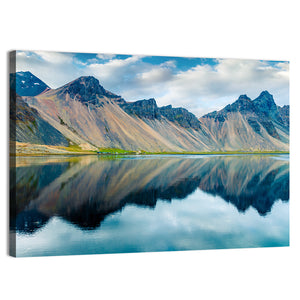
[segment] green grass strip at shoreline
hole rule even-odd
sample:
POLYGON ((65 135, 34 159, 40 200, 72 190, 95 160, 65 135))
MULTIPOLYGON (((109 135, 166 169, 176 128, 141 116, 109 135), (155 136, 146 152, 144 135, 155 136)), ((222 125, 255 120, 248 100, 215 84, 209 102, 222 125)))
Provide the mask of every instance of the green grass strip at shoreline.
POLYGON ((287 151, 213 151, 209 152, 145 152, 142 154, 149 155, 194 155, 217 155, 236 154, 289 154, 289 152, 287 151))
POLYGON ((117 154, 126 155, 136 154, 141 155, 211 155, 216 154, 214 155, 229 154, 289 154, 289 151, 281 151, 277 150, 273 151, 244 151, 240 150, 230 151, 184 151, 180 152, 172 151, 157 151, 159 152, 151 151, 146 151, 142 150, 136 151, 130 150, 126 150, 115 148, 99 148, 97 154, 103 155, 107 154, 110 155, 119 155, 117 154))
POLYGON ((136 151, 132 150, 127 150, 116 148, 98 148, 98 150, 85 150, 81 149, 78 145, 73 145, 66 147, 58 147, 58 149, 64 150, 67 152, 53 152, 43 153, 39 152, 35 153, 34 152, 30 153, 24 153, 20 152, 14 153, 10 153, 10 156, 33 156, 56 155, 97 155, 104 156, 127 155, 238 155, 265 154, 269 155, 284 154, 289 154, 289 151, 266 151, 268 150, 262 151, 244 151, 240 150, 230 151, 186 151, 179 152, 175 151, 157 151, 159 152, 151 151, 153 152, 141 150, 136 151))

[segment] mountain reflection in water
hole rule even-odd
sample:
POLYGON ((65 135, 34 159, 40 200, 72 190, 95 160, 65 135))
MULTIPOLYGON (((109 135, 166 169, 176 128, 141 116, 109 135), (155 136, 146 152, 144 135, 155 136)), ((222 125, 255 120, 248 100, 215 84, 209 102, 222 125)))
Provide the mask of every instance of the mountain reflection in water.
POLYGON ((96 229, 108 215, 121 210, 128 204, 155 208, 157 201, 171 201, 175 199, 184 199, 198 188, 209 194, 218 196, 234 205, 241 214, 250 207, 254 208, 261 217, 267 215, 271 210, 275 200, 289 201, 289 160, 275 159, 271 156, 261 155, 242 155, 240 156, 162 156, 106 158, 93 156, 73 157, 20 157, 16 159, 16 168, 11 170, 16 179, 10 186, 11 198, 11 229, 21 233, 33 233, 38 229, 42 227, 54 216, 59 216, 82 229, 96 229))

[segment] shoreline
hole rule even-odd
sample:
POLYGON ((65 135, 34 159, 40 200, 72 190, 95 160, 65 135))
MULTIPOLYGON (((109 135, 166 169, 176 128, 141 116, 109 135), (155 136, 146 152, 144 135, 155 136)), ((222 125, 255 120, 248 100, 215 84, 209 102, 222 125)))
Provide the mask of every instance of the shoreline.
POLYGON ((136 156, 145 155, 245 155, 264 154, 268 155, 281 154, 289 154, 291 151, 279 150, 233 150, 223 151, 219 150, 211 151, 158 151, 132 150, 128 150, 117 148, 95 148, 97 147, 89 148, 85 148, 80 145, 61 146, 47 145, 34 144, 17 142, 10 142, 9 153, 10 157, 26 156, 30 156, 69 155, 67 156, 74 155, 86 155, 109 156, 127 156, 132 155, 136 156))
POLYGON ((255 151, 244 151, 246 152, 231 151, 215 152, 217 151, 207 152, 152 152, 138 153, 140 154, 134 153, 109 153, 101 154, 94 152, 77 152, 72 152, 48 153, 9 153, 9 157, 20 157, 35 156, 39 157, 48 156, 76 156, 93 155, 102 157, 115 156, 147 156, 154 155, 152 156, 159 155, 288 155, 291 153, 287 151, 267 151, 263 152, 255 151))
POLYGON ((96 147, 91 148, 85 147, 81 147, 84 145, 76 145, 62 146, 48 145, 32 144, 28 143, 14 142, 10 141, 9 150, 9 157, 26 156, 37 156, 60 155, 87 155, 110 156, 120 156, 132 155, 136 156, 143 155, 241 155, 264 154, 290 154, 289 148, 288 150, 244 150, 240 149, 238 150, 234 150, 196 151, 146 151, 141 149, 139 150, 128 150, 128 149, 96 147))

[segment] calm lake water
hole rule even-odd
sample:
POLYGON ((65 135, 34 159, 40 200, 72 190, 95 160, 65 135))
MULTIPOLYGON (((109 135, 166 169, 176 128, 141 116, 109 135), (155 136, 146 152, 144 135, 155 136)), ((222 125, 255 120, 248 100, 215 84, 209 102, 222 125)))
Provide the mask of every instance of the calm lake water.
POLYGON ((16 241, 16 256, 33 256, 163 251, 289 246, 289 155, 270 156, 266 155, 194 155, 174 156, 134 156, 118 157, 76 156, 20 157, 16 157, 16 168, 11 170, 11 197, 16 200, 11 206, 10 230, 16 241))

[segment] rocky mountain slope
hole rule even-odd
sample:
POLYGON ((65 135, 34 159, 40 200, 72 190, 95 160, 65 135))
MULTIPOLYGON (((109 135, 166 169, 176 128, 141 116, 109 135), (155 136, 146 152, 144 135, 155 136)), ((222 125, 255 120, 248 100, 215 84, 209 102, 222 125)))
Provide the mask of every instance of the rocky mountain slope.
POLYGON ((233 104, 227 105, 224 109, 210 113, 200 118, 200 121, 206 125, 212 135, 218 142, 221 149, 226 150, 236 149, 241 150, 262 150, 266 149, 271 150, 289 150, 289 105, 282 108, 277 106, 274 101, 273 96, 264 90, 256 99, 252 100, 245 95, 241 95, 233 104))
POLYGON ((66 138, 55 128, 43 119, 41 117, 37 110, 28 106, 19 95, 12 91, 10 97, 10 140, 20 142, 36 144, 49 145, 64 146, 68 146, 68 142, 66 138))
POLYGON ((161 113, 155 114, 155 110, 159 110, 154 99, 138 101, 134 103, 128 103, 121 97, 107 91, 100 85, 98 80, 93 77, 80 77, 80 78, 57 89, 50 90, 34 97, 25 97, 27 103, 32 107, 38 110, 44 119, 63 134, 70 141, 75 144, 82 145, 88 145, 92 148, 97 147, 109 148, 109 147, 133 150, 160 151, 208 151, 216 146, 216 142, 210 137, 205 128, 193 128, 187 125, 184 128, 177 120, 166 117, 161 113))
MULTIPOLYGON (((97 79, 91 76, 83 76, 57 89, 46 88, 40 93, 36 92, 22 97, 25 102, 36 112, 43 121, 60 133, 70 145, 78 145, 82 148, 94 150, 98 148, 119 148, 129 150, 162 151, 217 151, 240 150, 289 150, 289 106, 280 107, 276 105, 272 96, 266 91, 253 101, 245 95, 240 96, 238 100, 219 111, 208 114, 199 119, 184 108, 174 108, 170 105, 162 107, 158 107, 155 99, 141 100, 133 102, 127 102, 120 96, 106 90, 102 87, 97 79)), ((23 75, 18 74, 10 78, 18 78, 23 75)), ((18 89, 17 81, 11 81, 18 89)), ((24 126, 22 130, 28 134, 28 130, 24 126)), ((36 85, 34 80, 32 86, 36 85)), ((46 139, 43 143, 48 143, 46 139)), ((32 138, 28 141, 33 142, 32 138)))
POLYGON ((289 105, 285 105, 282 107, 279 106, 277 107, 281 118, 285 126, 289 128, 289 114, 290 116, 289 109, 290 111, 289 105))

